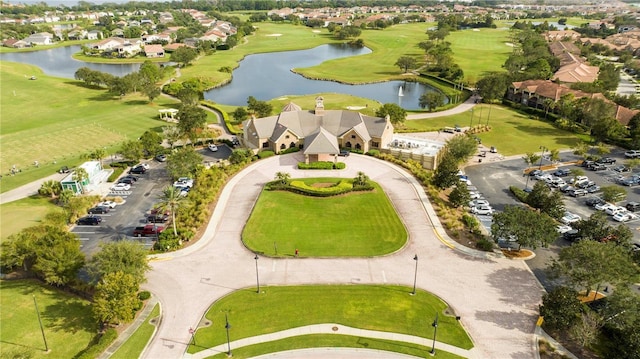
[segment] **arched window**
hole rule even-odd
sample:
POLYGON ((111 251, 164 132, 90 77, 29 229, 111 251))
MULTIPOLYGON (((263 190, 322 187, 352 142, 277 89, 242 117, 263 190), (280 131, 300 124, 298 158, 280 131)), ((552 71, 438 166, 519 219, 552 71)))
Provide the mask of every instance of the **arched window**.
POLYGON ((345 146, 345 147, 349 148, 353 147, 352 146, 351 142, 347 142, 345 146))
POLYGON ((286 149, 286 145, 283 143, 282 145, 281 143, 280 149, 282 150, 286 149))
POLYGON ((293 142, 291 142, 289 146, 291 148, 297 147, 295 146, 297 145, 293 142))
POLYGON ((360 150, 361 148, 361 147, 360 143, 357 143, 355 147, 356 149, 360 150))

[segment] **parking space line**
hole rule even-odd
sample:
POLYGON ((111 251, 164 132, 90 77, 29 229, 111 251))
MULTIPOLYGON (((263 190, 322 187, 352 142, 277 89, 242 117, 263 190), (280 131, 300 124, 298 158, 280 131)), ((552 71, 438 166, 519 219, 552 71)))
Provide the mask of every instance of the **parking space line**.
POLYGON ((95 232, 74 232, 72 233, 79 234, 95 234, 98 232, 93 231, 95 232))
POLYGON ((82 238, 78 238, 78 240, 83 241, 89 241, 90 239, 91 238, 87 238, 81 237, 82 238))

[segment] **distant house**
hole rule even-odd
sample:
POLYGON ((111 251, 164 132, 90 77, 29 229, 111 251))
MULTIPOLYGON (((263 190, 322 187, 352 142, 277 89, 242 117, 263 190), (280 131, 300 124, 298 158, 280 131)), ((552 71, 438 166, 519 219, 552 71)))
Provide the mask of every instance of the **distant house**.
POLYGON ((31 45, 27 43, 22 40, 14 39, 8 39, 3 42, 3 46, 13 48, 22 48, 30 46, 31 45))
POLYGON ((87 31, 82 29, 76 29, 69 31, 67 34, 68 39, 71 40, 78 40, 85 39, 87 36, 87 31))
POLYGON ((165 55, 165 51, 161 45, 153 44, 149 45, 145 45, 144 47, 144 51, 147 58, 157 58, 164 57, 165 55))
POLYGON ((53 39, 54 35, 50 33, 46 32, 42 32, 40 33, 36 33, 31 35, 24 39, 22 40, 25 42, 31 45, 31 46, 36 45, 50 45, 54 43, 53 39))
POLYGON ((591 66, 584 63, 577 62, 568 64, 561 67, 553 76, 551 80, 556 80, 562 82, 562 83, 593 82, 598 79, 599 67, 595 66, 591 66))
POLYGON ((103 37, 103 35, 101 31, 97 30, 92 30, 87 33, 86 38, 89 40, 95 40, 102 39, 103 37))
POLYGON ((142 51, 141 44, 142 44, 141 40, 137 39, 126 39, 115 37, 111 37, 89 45, 90 48, 101 52, 106 51, 113 51, 118 52, 119 56, 126 57, 134 55, 142 51))
POLYGON ((386 148, 392 140, 394 128, 388 116, 384 118, 368 116, 354 111, 338 110, 324 110, 323 97, 317 97, 315 111, 305 111, 293 103, 288 104, 279 115, 255 119, 250 119, 243 122, 244 134, 244 143, 255 152, 262 150, 271 150, 277 153, 293 147, 300 148, 305 156, 305 163, 319 161, 335 161, 341 148, 361 150, 365 152, 371 149, 377 149, 386 148))
POLYGON ((124 32, 123 30, 118 28, 119 29, 116 29, 112 30, 111 35, 113 37, 124 37, 124 32))

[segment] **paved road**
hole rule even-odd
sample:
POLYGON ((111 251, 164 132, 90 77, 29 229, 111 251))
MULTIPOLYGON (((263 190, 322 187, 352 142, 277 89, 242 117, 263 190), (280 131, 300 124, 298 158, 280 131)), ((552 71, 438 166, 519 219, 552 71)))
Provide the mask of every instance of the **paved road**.
MULTIPOLYGON (((443 298, 460 318, 477 346, 470 351, 470 358, 534 358, 534 328, 542 289, 524 262, 498 258, 479 258, 463 254, 448 247, 435 236, 434 227, 440 227, 437 217, 426 215, 433 212, 422 189, 412 176, 394 165, 365 156, 353 155, 345 159, 347 169, 339 172, 341 176, 352 178, 362 169, 385 189, 405 224, 411 239, 403 249, 392 255, 375 258, 329 259, 290 258, 280 259, 262 258, 259 262, 261 285, 272 285, 320 283, 333 284, 357 284, 380 283, 412 285, 414 266, 413 255, 419 254, 418 286, 443 298)), ((300 171, 295 168, 301 154, 289 154, 260 161, 247 168, 233 178, 224 189, 205 234, 198 243, 181 251, 158 256, 151 262, 152 270, 144 287, 157 296, 163 308, 164 315, 157 333, 144 355, 147 358, 181 358, 189 341, 189 327, 196 327, 212 302, 233 291, 255 285, 255 262, 252 254, 240 242, 241 232, 264 182, 271 180, 278 171, 288 172, 294 177, 336 176, 334 171, 300 171)))

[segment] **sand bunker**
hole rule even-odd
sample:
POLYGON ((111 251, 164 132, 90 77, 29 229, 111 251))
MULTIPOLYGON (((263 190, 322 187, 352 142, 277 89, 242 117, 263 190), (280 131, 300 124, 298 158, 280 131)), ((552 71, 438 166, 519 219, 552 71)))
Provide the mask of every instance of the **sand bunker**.
POLYGON ((275 34, 271 34, 265 36, 272 37, 277 37, 282 36, 282 34, 277 33, 275 34))
POLYGON ((349 110, 360 110, 366 108, 366 106, 347 106, 346 108, 349 110))

